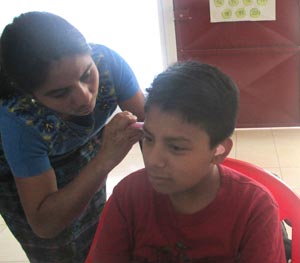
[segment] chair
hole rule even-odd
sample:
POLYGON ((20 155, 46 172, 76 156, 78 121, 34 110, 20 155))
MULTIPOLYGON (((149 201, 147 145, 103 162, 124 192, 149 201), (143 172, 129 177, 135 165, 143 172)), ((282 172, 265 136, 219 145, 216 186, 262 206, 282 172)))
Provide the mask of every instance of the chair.
POLYGON ((290 223, 292 227, 292 263, 300 263, 300 198, 294 193, 290 187, 277 177, 271 173, 264 169, 260 167, 250 163, 240 160, 230 158, 226 158, 222 165, 233 169, 257 181, 266 187, 272 194, 276 200, 279 206, 280 214, 280 219, 290 223))

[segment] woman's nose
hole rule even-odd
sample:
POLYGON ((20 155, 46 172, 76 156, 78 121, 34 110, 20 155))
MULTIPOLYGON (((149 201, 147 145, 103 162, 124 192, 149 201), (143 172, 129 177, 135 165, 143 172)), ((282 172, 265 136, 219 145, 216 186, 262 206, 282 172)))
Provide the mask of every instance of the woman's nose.
POLYGON ((89 88, 88 85, 86 85, 79 83, 76 88, 76 92, 75 90, 73 101, 74 99, 74 104, 78 105, 79 106, 89 105, 90 102, 92 98, 92 93, 91 93, 89 88))

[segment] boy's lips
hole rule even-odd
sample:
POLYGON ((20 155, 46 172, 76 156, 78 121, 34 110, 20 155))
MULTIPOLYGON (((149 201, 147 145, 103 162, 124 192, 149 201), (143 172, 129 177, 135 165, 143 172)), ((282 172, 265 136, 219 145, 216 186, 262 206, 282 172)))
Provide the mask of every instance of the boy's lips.
POLYGON ((157 183, 165 183, 170 181, 170 179, 165 177, 151 176, 150 174, 149 177, 150 182, 157 183))

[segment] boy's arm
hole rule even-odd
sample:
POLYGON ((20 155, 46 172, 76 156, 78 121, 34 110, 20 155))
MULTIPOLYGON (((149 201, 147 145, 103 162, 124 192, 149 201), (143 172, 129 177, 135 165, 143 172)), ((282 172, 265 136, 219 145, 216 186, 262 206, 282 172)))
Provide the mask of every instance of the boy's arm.
POLYGON ((278 207, 274 203, 270 202, 270 198, 266 198, 260 202, 254 210, 257 210, 251 217, 249 221, 247 226, 247 230, 242 241, 240 249, 240 259, 239 263, 255 263, 259 262, 268 263, 286 263, 284 248, 283 238, 281 224, 279 218, 279 214, 278 207))
POLYGON ((122 213, 116 198, 115 198, 113 193, 112 195, 108 200, 101 215, 96 233, 87 259, 84 263, 94 263, 98 262, 113 263, 130 263, 130 242, 129 227, 125 217, 122 213))

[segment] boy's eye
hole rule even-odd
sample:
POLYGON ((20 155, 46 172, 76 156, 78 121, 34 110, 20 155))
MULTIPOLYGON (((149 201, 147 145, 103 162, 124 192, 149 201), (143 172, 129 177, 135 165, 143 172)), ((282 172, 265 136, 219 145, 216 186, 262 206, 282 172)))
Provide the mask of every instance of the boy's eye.
POLYGON ((144 135, 143 138, 144 141, 147 142, 152 142, 152 138, 150 136, 144 135))
POLYGON ((169 146, 167 146, 169 149, 171 153, 176 154, 183 154, 188 151, 191 150, 187 147, 183 146, 179 146, 175 144, 171 144, 173 143, 167 145, 169 146))
POLYGON ((182 152, 188 149, 186 149, 186 148, 172 144, 168 145, 169 149, 172 151, 177 153, 182 152))

